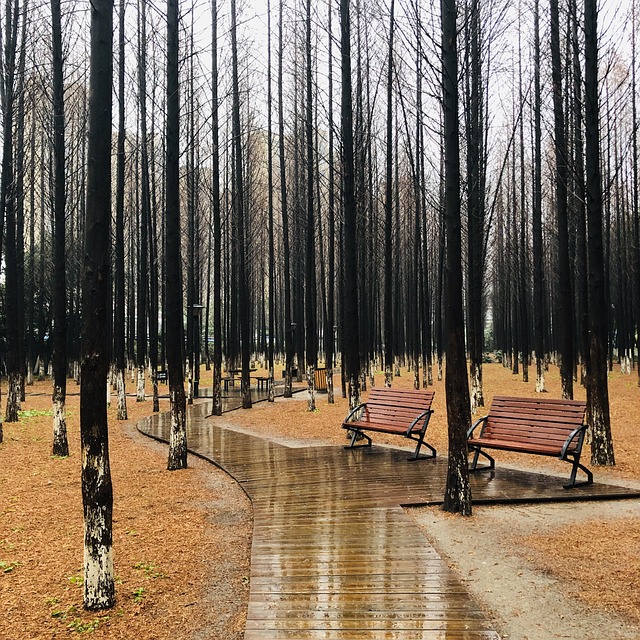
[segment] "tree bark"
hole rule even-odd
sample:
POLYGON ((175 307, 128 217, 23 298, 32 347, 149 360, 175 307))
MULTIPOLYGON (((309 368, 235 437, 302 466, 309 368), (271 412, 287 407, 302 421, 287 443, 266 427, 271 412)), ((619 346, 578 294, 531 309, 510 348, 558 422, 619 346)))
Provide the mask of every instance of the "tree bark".
POLYGON ((341 120, 343 163, 343 244, 344 278, 343 309, 345 372, 348 385, 349 406, 354 409, 360 402, 360 349, 357 268, 356 212, 354 168, 353 121, 350 37, 351 39, 349 0, 340 0, 341 46, 341 69, 342 85, 341 120))
POLYGON ((607 370, 607 341, 608 335, 606 302, 604 284, 604 264, 602 234, 602 195, 600 161, 598 85, 597 4, 596 0, 585 0, 585 141, 588 241, 589 285, 591 344, 591 373, 588 380, 587 395, 588 414, 592 437, 592 464, 613 465, 615 461, 610 422, 607 370))
POLYGON ((217 0, 212 0, 212 199, 213 217, 214 309, 214 324, 213 381, 213 414, 217 416, 222 415, 222 399, 221 388, 222 366, 222 318, 221 314, 222 300, 222 263, 221 236, 222 226, 220 196, 220 158, 219 135, 218 82, 218 57, 217 52, 218 42, 217 31, 218 13, 217 0))
POLYGON ((540 75, 540 40, 539 17, 539 0, 534 0, 534 151, 534 173, 532 223, 533 286, 534 340, 534 344, 536 367, 536 383, 535 390, 539 393, 545 392, 544 365, 544 275, 542 230, 542 154, 541 131, 541 98, 540 75))
POLYGON ((560 369, 563 398, 573 399, 573 308, 570 273, 567 201, 567 185, 568 181, 567 150, 565 130, 560 49, 559 17, 558 0, 550 0, 551 18, 551 44, 555 147, 555 187, 558 233, 558 254, 557 305, 559 316, 559 324, 558 328, 561 363, 560 369))
POLYGON ((3 136, 2 181, 0 188, 0 240, 4 229, 5 235, 5 317, 7 346, 6 359, 7 381, 7 393, 5 422, 17 422, 20 405, 20 367, 17 353, 19 340, 17 292, 18 284, 16 242, 16 224, 13 143, 14 137, 15 77, 15 59, 17 48, 17 37, 19 17, 19 4, 7 0, 5 7, 5 36, 2 102, 3 112, 3 136))
POLYGON ((112 44, 113 2, 109 0, 93 0, 91 7, 91 37, 87 195, 84 247, 82 299, 82 357, 80 414, 82 458, 82 489, 84 512, 84 607, 89 610, 100 610, 112 607, 115 602, 112 544, 112 521, 113 499, 109 460, 106 398, 104 390, 109 364, 110 310, 111 287, 110 276, 111 164, 111 127, 104 124, 112 121, 112 79, 113 71, 112 44))
POLYGON ((445 320, 447 337, 445 382, 449 441, 448 469, 443 510, 471 516, 471 493, 469 479, 466 431, 470 424, 470 409, 464 338, 464 316, 462 298, 462 266, 460 200, 460 172, 457 72, 457 15, 456 0, 441 0, 442 40, 442 78, 444 125, 445 192, 444 211, 447 247, 446 256, 446 281, 445 320))
POLYGON ((61 13, 60 0, 51 0, 52 22, 53 109, 54 141, 53 147, 54 163, 54 248, 53 253, 54 275, 53 308, 54 321, 52 334, 53 344, 53 455, 67 456, 69 452, 67 438, 65 405, 66 397, 67 362, 66 288, 65 225, 66 193, 65 178, 65 126, 61 13))
POLYGON ((166 345, 171 412, 171 426, 169 446, 168 469, 175 470, 187 467, 186 400, 184 387, 183 352, 183 317, 180 238, 179 134, 179 123, 178 40, 178 0, 167 0, 167 107, 166 130, 166 227, 166 254, 165 263, 167 326, 167 341, 166 345))

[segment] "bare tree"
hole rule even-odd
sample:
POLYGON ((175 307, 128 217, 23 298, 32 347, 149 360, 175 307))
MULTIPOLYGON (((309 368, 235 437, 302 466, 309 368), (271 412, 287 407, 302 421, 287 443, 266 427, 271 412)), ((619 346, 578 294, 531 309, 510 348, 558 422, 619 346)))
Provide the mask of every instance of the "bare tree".
POLYGON ((355 182, 354 161, 352 85, 351 74, 351 43, 350 4, 349 0, 340 0, 341 52, 341 75, 342 79, 341 92, 342 96, 341 113, 343 184, 343 267, 344 271, 343 312, 345 371, 348 387, 349 406, 354 409, 360 402, 360 349, 357 259, 355 182))
POLYGON ((460 200, 460 172, 457 71, 457 13, 456 0, 441 0, 442 40, 442 80, 444 123, 444 154, 445 172, 444 213, 446 229, 446 279, 445 318, 447 338, 445 383, 449 440, 448 469, 443 510, 471 516, 471 493, 469 479, 466 431, 470 424, 470 409, 464 338, 464 318, 462 298, 462 266, 460 200))
POLYGON ((65 234, 66 187, 65 182, 65 127, 62 38, 60 0, 51 0, 52 24, 53 109, 54 200, 54 249, 53 254, 54 272, 53 313, 54 317, 53 346, 53 455, 67 456, 69 452, 67 438, 65 405, 66 399, 67 353, 65 234))
POLYGON ((167 87, 166 146, 166 227, 166 262, 165 269, 166 291, 167 335, 167 358, 171 412, 171 427, 169 445, 168 470, 176 470, 187 467, 186 400, 184 387, 183 350, 183 317, 180 242, 180 224, 179 143, 180 137, 179 122, 178 33, 178 0, 167 0, 167 87))
POLYGON ((112 544, 112 525, 113 495, 109 461, 107 415, 105 388, 109 363, 109 353, 111 297, 110 270, 111 168, 111 127, 104 124, 111 122, 113 61, 112 53, 113 25, 113 0, 94 0, 91 5, 91 32, 88 159, 87 194, 82 285, 82 354, 80 419, 82 456, 82 489, 84 513, 84 608, 91 610, 100 610, 112 607, 115 602, 112 544))
POLYGON ((592 463, 612 466, 615 462, 611 432, 609 408, 607 366, 607 315, 604 291, 604 265, 602 235, 602 194, 600 162, 598 83, 597 4, 596 0, 585 0, 585 139, 586 179, 588 239, 589 285, 591 345, 590 373, 587 388, 588 413, 592 436, 592 463))

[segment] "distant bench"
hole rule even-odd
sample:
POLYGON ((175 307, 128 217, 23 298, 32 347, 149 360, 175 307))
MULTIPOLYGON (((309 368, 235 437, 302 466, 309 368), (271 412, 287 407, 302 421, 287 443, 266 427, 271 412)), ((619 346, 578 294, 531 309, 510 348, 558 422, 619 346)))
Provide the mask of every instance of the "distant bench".
POLYGON ((431 406, 434 395, 434 391, 414 390, 399 390, 385 387, 370 389, 368 400, 351 411, 344 421, 341 427, 352 432, 351 444, 344 448, 354 448, 357 438, 361 436, 368 440, 366 444, 357 446, 371 446, 372 440, 365 432, 379 432, 402 436, 417 442, 414 456, 409 460, 419 460, 420 447, 424 445, 431 451, 431 455, 421 458, 431 458, 436 456, 436 450, 424 440, 427 427, 432 411, 431 406))
POLYGON ((585 423, 586 402, 581 401, 495 396, 488 415, 476 421, 467 434, 469 450, 474 456, 469 470, 477 471, 495 468, 495 461, 484 449, 496 449, 528 454, 556 457, 573 464, 569 482, 564 488, 593 484, 593 474, 579 461, 587 427, 585 423), (579 468, 587 475, 587 481, 576 483, 576 475, 579 468), (480 454, 489 461, 489 466, 477 467, 478 459, 480 454), (476 437, 473 433, 479 425, 483 426, 476 437))

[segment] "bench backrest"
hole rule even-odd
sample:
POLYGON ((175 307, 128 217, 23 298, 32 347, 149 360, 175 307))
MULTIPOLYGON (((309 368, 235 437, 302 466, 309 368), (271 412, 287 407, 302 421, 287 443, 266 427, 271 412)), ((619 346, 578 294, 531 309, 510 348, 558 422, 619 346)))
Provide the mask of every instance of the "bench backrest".
POLYGON ((363 417, 370 422, 379 422, 383 424, 396 424, 407 428, 421 413, 430 410, 435 392, 430 390, 403 390, 383 387, 370 389, 363 417))
POLYGON ((529 445, 557 446, 560 451, 568 436, 574 430, 584 424, 586 405, 585 401, 510 397, 496 396, 493 400, 481 437, 485 439, 507 440, 529 445))

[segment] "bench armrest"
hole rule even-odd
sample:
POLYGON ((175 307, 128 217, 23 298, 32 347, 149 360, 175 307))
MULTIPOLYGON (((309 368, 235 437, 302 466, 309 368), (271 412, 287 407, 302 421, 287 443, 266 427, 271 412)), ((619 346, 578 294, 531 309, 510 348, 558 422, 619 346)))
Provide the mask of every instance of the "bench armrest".
POLYGON ((469 439, 472 435, 474 430, 482 423, 486 422, 488 415, 480 418, 474 423, 468 431, 467 434, 467 439, 469 439))
POLYGON ((560 459, 565 459, 566 457, 567 451, 572 442, 576 437, 576 436, 580 438, 578 445, 581 449, 581 442, 584 437, 584 434, 588 426, 589 425, 584 424, 574 430, 567 438, 564 444, 560 453, 560 459))
MULTIPOLYGON (((409 437, 414 427, 422 418, 429 417, 434 411, 430 409, 419 414, 413 421, 408 428, 405 435, 407 437, 409 437)), ((425 422, 425 426, 424 428, 426 431, 426 425, 428 422, 428 418, 425 422)))
POLYGON ((348 423, 358 411, 360 411, 366 407, 366 403, 362 403, 353 409, 348 415, 343 422, 343 424, 348 423))

